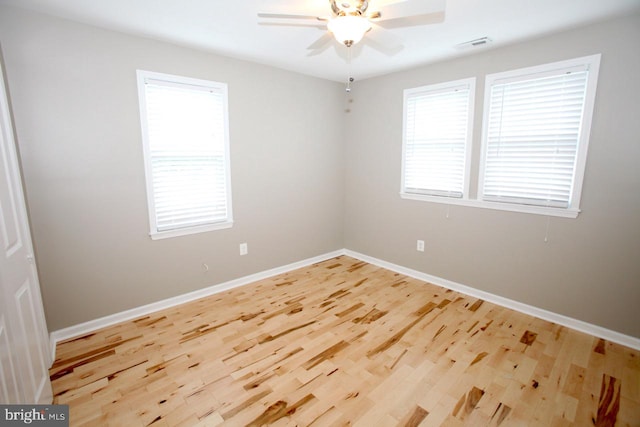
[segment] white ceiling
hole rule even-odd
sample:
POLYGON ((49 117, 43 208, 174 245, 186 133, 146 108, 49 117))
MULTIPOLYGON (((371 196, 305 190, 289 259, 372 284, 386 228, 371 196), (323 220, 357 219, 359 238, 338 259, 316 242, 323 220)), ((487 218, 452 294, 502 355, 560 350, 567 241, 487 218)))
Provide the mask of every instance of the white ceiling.
MULTIPOLYGON (((447 0, 445 22, 438 24, 388 30, 373 29, 362 42, 352 48, 350 64, 348 60, 347 48, 335 41, 319 54, 310 57, 307 47, 324 34, 325 30, 314 27, 261 25, 256 13, 264 12, 329 15, 329 0, 0 0, 0 4, 26 8, 80 22, 205 50, 226 56, 252 61, 335 81, 345 81, 349 75, 362 79, 448 58, 508 44, 640 10, 640 0, 447 0), (387 31, 405 47, 393 55, 382 53, 372 47, 372 39, 378 31, 387 31), (485 36, 490 37, 494 42, 487 47, 462 50, 455 45, 485 36)), ((428 4, 430 0, 410 0, 413 8, 428 4)), ((370 0, 370 10, 375 9, 376 1, 370 0)), ((376 0, 388 3, 395 0, 376 0)))

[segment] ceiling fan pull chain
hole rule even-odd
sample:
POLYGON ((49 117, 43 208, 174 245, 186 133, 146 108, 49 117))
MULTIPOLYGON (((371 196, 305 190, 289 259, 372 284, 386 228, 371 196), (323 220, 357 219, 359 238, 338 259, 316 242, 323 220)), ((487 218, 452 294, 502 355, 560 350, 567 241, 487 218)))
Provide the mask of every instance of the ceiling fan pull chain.
POLYGON ((353 76, 352 75, 352 66, 351 62, 352 58, 352 52, 351 47, 347 46, 347 52, 348 72, 348 76, 349 74, 348 80, 346 86, 346 92, 351 92, 351 84, 354 80, 353 76))
POLYGON ((349 77, 349 78, 346 85, 346 92, 351 92, 351 84, 354 80, 354 78, 353 77, 349 77))

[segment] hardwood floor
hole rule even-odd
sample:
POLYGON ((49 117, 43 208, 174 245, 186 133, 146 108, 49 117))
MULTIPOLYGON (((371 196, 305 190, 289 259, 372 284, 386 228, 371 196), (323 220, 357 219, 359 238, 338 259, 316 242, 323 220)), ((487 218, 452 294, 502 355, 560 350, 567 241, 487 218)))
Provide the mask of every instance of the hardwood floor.
POLYGON ((289 426, 442 426, 640 426, 640 352, 429 284, 344 256, 117 325, 57 345, 57 359, 50 370, 56 403, 70 404, 71 425, 120 426, 268 425, 289 426))

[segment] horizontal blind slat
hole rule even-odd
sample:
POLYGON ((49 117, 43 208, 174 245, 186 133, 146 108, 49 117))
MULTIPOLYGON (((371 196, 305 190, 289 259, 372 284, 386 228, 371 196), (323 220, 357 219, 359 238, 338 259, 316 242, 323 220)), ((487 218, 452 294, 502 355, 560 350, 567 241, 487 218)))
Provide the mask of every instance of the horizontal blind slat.
POLYGON ((569 73, 560 72, 539 78, 524 78, 503 83, 495 81, 491 87, 487 119, 484 173, 482 197, 486 200, 565 207, 569 205, 574 176, 588 72, 583 70, 569 73))
POLYGON ((405 98, 404 161, 403 169, 404 177, 403 191, 410 193, 455 197, 461 197, 463 193, 469 120, 470 96, 470 84, 457 84, 447 87, 414 89, 408 92, 405 98))
POLYGON ((218 88, 157 79, 146 79, 145 90, 150 170, 157 231, 163 231, 223 221, 227 220, 228 214, 227 194, 225 100, 224 92, 218 88))

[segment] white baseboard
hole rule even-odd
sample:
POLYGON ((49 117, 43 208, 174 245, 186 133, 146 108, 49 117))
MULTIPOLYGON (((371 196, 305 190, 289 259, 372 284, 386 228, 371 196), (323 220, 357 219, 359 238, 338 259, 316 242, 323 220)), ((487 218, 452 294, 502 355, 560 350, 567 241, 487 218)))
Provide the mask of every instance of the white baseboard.
POLYGON ((245 285, 277 275, 301 268, 345 254, 345 250, 339 250, 306 259, 283 266, 274 268, 229 281, 214 285, 191 292, 110 315, 69 327, 54 331, 50 334, 51 360, 55 362, 55 350, 58 342, 88 334, 102 328, 133 319, 218 293, 245 285))
POLYGON ((585 322, 483 291, 445 279, 427 274, 350 250, 342 249, 257 273, 160 301, 110 315, 52 332, 50 336, 52 360, 55 361, 55 350, 58 342, 88 334, 99 329, 156 312, 168 308, 248 284, 342 255, 346 255, 392 271, 468 295, 526 314, 617 343, 640 351, 640 339, 585 322))
POLYGON ((520 312, 601 338, 635 349, 640 351, 640 338, 630 336, 595 325, 552 312, 493 294, 486 292, 442 278, 424 273, 385 261, 350 250, 344 250, 344 254, 395 272, 427 282, 471 296, 520 312))

